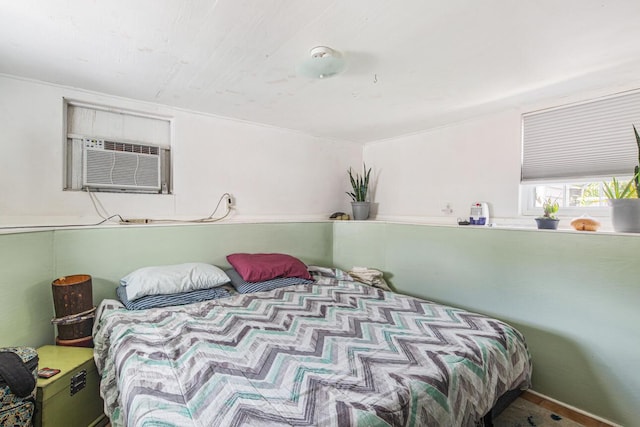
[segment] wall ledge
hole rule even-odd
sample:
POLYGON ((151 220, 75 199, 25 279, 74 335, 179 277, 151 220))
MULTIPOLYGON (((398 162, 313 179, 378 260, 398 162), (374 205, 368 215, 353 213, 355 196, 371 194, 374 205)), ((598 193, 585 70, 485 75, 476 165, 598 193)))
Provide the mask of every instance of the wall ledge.
POLYGON ((83 219, 77 219, 69 221, 65 223, 59 220, 55 223, 45 223, 39 224, 35 221, 28 225, 22 225, 14 223, 0 225, 0 235, 5 234, 12 234, 42 232, 46 231, 63 230, 102 229, 135 228, 166 227, 172 227, 181 226, 185 227, 209 225, 255 224, 267 224, 271 223, 275 224, 298 223, 329 223, 334 221, 329 219, 324 215, 308 215, 306 216, 274 216, 236 217, 226 218, 220 221, 204 222, 187 222, 188 218, 181 220, 179 219, 174 222, 168 222, 164 221, 152 222, 146 224, 140 223, 123 224, 111 222, 100 224, 90 222, 86 225, 78 224, 83 219))
MULTIPOLYGON (((625 236, 640 237, 640 233, 619 233, 606 229, 595 232, 576 231, 568 226, 570 219, 561 217, 561 227, 557 230, 538 230, 534 224, 532 217, 505 218, 494 218, 489 226, 457 225, 457 218, 449 217, 392 216, 380 216, 367 220, 357 221, 353 220, 347 221, 330 220, 327 215, 316 214, 314 215, 280 215, 258 216, 238 216, 212 222, 185 222, 190 218, 178 219, 174 222, 153 222, 146 224, 122 224, 110 222, 99 225, 95 222, 84 225, 76 223, 83 221, 83 218, 67 219, 66 224, 58 217, 58 223, 53 222, 38 224, 36 220, 32 225, 22 225, 10 222, 4 225, 0 225, 0 235, 62 230, 137 228, 190 226, 246 224, 261 224, 312 223, 395 224, 439 227, 462 228, 473 230, 504 230, 534 232, 592 235, 625 236)), ((85 217, 84 221, 88 222, 85 217)))
POLYGON ((609 229, 601 229, 595 232, 583 231, 579 231, 575 230, 568 225, 572 218, 561 218, 560 227, 556 230, 538 230, 533 220, 533 217, 503 218, 492 219, 490 226, 477 226, 471 225, 461 226, 457 224, 457 218, 447 217, 427 217, 405 216, 377 216, 376 218, 364 221, 347 221, 354 223, 379 223, 428 226, 439 227, 462 228, 473 230, 504 230, 534 232, 591 235, 599 235, 640 237, 640 233, 619 233, 609 229))

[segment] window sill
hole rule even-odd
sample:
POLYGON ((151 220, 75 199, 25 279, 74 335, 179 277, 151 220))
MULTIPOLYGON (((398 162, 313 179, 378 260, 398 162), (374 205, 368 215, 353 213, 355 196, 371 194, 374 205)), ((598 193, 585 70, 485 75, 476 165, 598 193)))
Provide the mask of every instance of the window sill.
POLYGON ((482 229, 487 230, 492 229, 522 231, 568 233, 577 234, 600 235, 616 235, 640 237, 640 233, 620 233, 613 231, 609 218, 597 218, 601 225, 600 229, 596 232, 575 230, 570 225, 571 220, 576 217, 559 217, 560 221, 558 230, 538 230, 535 221, 535 216, 527 217, 508 217, 492 218, 489 226, 461 225, 457 225, 457 218, 451 217, 426 217, 404 216, 377 216, 376 218, 357 222, 375 222, 380 223, 422 225, 445 227, 451 227, 473 229, 482 229))

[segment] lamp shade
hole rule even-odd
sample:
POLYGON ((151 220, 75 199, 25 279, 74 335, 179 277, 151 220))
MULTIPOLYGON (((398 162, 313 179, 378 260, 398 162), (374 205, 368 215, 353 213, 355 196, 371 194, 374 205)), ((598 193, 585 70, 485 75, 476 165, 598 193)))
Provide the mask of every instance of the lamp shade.
POLYGON ((297 73, 302 76, 317 79, 321 79, 331 77, 342 72, 346 67, 346 61, 341 53, 331 48, 324 46, 319 46, 311 49, 310 56, 299 63, 297 67, 297 73))

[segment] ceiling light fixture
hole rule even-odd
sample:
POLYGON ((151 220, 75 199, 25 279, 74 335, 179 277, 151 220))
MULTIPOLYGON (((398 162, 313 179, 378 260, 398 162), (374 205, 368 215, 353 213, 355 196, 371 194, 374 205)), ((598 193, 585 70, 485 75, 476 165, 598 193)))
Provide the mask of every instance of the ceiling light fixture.
POLYGON ((317 46, 310 50, 310 56, 304 60, 298 65, 297 70, 298 74, 306 77, 320 79, 328 78, 340 73, 346 68, 346 61, 341 53, 329 47, 323 46, 317 46))

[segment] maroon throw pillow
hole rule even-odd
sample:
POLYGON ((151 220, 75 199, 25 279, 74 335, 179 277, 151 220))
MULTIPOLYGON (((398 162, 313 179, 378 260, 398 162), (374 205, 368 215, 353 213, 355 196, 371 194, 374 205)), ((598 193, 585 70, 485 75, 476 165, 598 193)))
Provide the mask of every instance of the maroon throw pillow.
POLYGON ((282 277, 297 277, 312 280, 305 264, 297 258, 289 255, 276 253, 259 254, 236 253, 227 256, 228 261, 246 282, 256 282, 269 280, 282 277))

